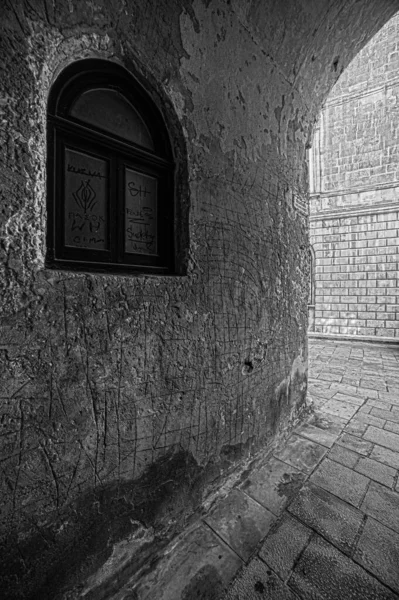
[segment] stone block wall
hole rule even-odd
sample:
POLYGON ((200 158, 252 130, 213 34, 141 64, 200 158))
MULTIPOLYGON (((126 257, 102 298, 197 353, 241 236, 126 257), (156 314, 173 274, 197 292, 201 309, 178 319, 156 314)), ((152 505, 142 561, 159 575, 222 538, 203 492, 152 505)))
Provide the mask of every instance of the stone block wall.
POLYGON ((398 278, 398 249, 399 211, 394 211, 317 219, 311 222, 311 235, 315 252, 317 257, 315 267, 316 299, 315 313, 316 331, 322 331, 326 333, 399 337, 398 278))
MULTIPOLYGON (((399 178, 399 125, 398 78, 394 81, 386 84, 391 87, 368 90, 361 96, 351 91, 349 98, 341 96, 330 100, 326 107, 323 117, 323 126, 325 133, 323 144, 323 192, 345 191, 352 188, 375 187, 396 183, 399 178)), ((396 66, 399 70, 399 59, 396 66)), ((369 86, 370 82, 364 82, 369 86)))
POLYGON ((315 284, 314 331, 323 333, 386 337, 399 337, 398 271, 399 191, 399 33, 399 16, 394 16, 357 56, 335 85, 322 110, 314 131, 313 144, 309 158, 311 194, 310 200, 311 236, 315 259, 314 274, 315 284))

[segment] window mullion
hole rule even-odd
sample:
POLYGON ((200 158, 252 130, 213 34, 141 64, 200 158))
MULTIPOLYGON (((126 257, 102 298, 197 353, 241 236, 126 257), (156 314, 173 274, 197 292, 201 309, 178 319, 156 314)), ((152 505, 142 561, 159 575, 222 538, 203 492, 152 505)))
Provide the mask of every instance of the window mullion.
POLYGON ((111 250, 112 262, 115 263, 119 262, 119 259, 120 217, 119 182, 119 161, 114 155, 111 159, 110 197, 109 210, 109 217, 111 241, 111 250))

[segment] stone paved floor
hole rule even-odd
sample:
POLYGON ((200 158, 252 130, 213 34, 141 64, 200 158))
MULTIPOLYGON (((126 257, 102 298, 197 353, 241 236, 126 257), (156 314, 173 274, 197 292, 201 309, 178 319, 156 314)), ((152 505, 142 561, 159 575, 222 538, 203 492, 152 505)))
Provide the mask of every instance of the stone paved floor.
POLYGON ((295 600, 364 600, 399 599, 399 347, 354 343, 312 340, 310 344, 310 376, 309 393, 314 405, 313 416, 293 432, 283 446, 276 449, 272 456, 262 459, 220 500, 212 505, 200 521, 176 541, 162 560, 145 579, 121 590, 114 599, 167 600, 295 600))

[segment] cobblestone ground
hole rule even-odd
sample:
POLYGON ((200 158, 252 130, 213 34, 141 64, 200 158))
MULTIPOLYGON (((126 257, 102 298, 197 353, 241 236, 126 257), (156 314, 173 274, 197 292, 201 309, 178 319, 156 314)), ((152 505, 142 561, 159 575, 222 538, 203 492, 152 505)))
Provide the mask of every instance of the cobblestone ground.
POLYGON ((223 499, 213 504, 204 518, 180 539, 157 568, 135 590, 138 598, 170 600, 260 600, 317 599, 332 600, 399 599, 399 346, 313 340, 310 344, 310 368, 309 395, 313 402, 314 412, 307 422, 300 425, 272 455, 258 461, 223 499))

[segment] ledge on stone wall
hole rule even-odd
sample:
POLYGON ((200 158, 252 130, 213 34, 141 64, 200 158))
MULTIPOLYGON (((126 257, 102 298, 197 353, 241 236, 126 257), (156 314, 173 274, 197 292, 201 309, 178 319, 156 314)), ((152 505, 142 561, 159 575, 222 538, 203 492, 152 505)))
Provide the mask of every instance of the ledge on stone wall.
POLYGON ((361 335, 339 334, 330 333, 314 332, 308 332, 308 338, 313 339, 325 339, 347 341, 353 341, 369 343, 388 344, 392 344, 399 345, 399 338, 388 337, 378 336, 365 336, 361 335))

